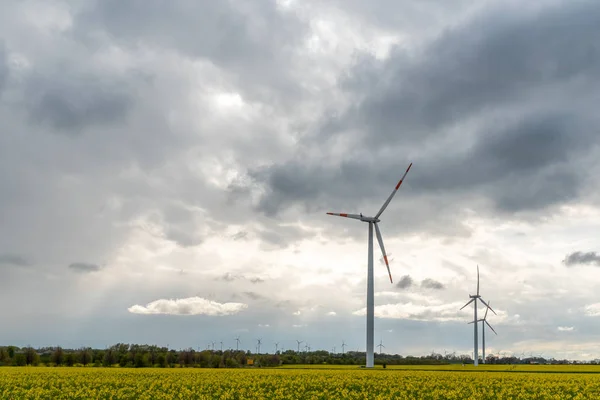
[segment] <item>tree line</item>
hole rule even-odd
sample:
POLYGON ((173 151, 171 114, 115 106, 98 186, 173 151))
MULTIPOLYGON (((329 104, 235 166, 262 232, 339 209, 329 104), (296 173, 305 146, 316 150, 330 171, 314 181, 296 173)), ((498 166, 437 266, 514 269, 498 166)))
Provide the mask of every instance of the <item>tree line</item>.
MULTIPOLYGON (((9 346, 0 347, 0 366, 62 366, 127 367, 139 368, 150 367, 172 368, 180 367, 219 368, 257 367, 273 367, 283 365, 305 364, 364 365, 365 353, 349 351, 344 353, 334 353, 321 350, 313 351, 297 352, 293 350, 279 351, 274 354, 258 354, 240 350, 207 350, 197 351, 193 349, 176 350, 157 346, 119 343, 105 349, 94 349, 87 347, 76 349, 64 349, 60 347, 47 347, 41 348, 9 346)), ((439 354, 433 353, 423 356, 406 356, 375 353, 375 365, 415 365, 472 364, 473 360, 469 355, 439 354)), ((546 359, 541 357, 522 357, 489 355, 486 359, 487 364, 563 364, 574 363, 567 360, 546 359)), ((588 363, 597 364, 600 359, 588 363)))

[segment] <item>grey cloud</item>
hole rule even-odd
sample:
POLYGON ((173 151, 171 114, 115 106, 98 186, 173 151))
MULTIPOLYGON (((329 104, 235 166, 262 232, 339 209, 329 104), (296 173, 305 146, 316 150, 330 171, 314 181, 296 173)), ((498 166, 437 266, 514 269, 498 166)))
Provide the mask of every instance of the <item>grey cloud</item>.
POLYGON ((100 270, 102 268, 98 265, 89 263, 78 262, 74 262, 76 263, 72 263, 67 267, 70 269, 76 272, 85 273, 96 272, 100 270))
POLYGON ((403 275, 395 286, 400 289, 405 289, 411 287, 413 283, 413 279, 408 275, 403 275))
POLYGON ((403 198, 415 215, 430 215, 411 222, 412 229, 438 233, 441 224, 427 225, 428 220, 444 220, 445 233, 467 232, 460 215, 465 206, 476 207, 483 212, 536 212, 580 198, 589 176, 581 163, 595 150, 597 118, 590 107, 600 76, 600 53, 592 38, 600 35, 600 24, 594 23, 600 5, 590 2, 574 5, 567 3, 535 13, 518 13, 506 7, 480 14, 467 23, 446 31, 421 51, 408 54, 398 47, 387 60, 379 61, 366 57, 353 68, 344 86, 350 94, 355 94, 355 102, 346 113, 325 114, 319 129, 304 136, 296 158, 249 171, 248 176, 263 189, 255 208, 271 218, 298 205, 303 212, 313 212, 336 207, 331 211, 353 212, 367 204, 375 210, 409 162, 415 163, 403 190, 403 198), (329 153, 320 157, 320 148, 350 142, 355 150, 333 157, 329 153))
POLYGON ((20 255, 12 254, 4 253, 6 254, 0 254, 0 265, 6 265, 24 267, 30 266, 31 264, 28 260, 21 256, 20 255))
POLYGON ((425 279, 421 282, 421 287, 428 289, 441 290, 445 288, 445 286, 441 283, 433 279, 429 278, 425 279))
POLYGON ((90 33, 98 30, 105 31, 118 43, 128 48, 135 48, 141 44, 154 48, 174 50, 191 57, 208 60, 231 74, 230 79, 249 95, 268 99, 276 91, 280 93, 279 99, 283 102, 290 102, 283 94, 293 98, 300 94, 298 85, 294 84, 293 74, 294 66, 293 62, 295 45, 300 45, 307 31, 307 26, 293 13, 281 12, 274 1, 262 0, 244 4, 232 1, 204 2, 181 0, 167 3, 153 2, 127 3, 112 1, 95 1, 80 11, 75 19, 74 34, 89 45, 97 46, 97 38, 90 33))
POLYGON ((258 300, 265 299, 265 297, 255 292, 253 292, 248 291, 242 293, 252 300, 258 300))
POLYGON ((581 264, 584 264, 600 266, 600 254, 593 252, 585 252, 577 251, 570 254, 568 254, 563 262, 565 265, 570 266, 581 264))
POLYGON ((234 240, 237 241, 237 240, 241 240, 246 238, 248 234, 248 232, 242 231, 240 231, 230 237, 234 240))
POLYGON ((0 39, 0 95, 1 97, 6 82, 8 78, 9 72, 8 66, 5 46, 4 42, 0 39))
POLYGON ((492 106, 498 106, 529 98, 532 89, 538 90, 579 77, 589 79, 599 76, 600 52, 589 42, 600 33, 597 17, 600 6, 593 1, 575 4, 566 3, 537 12, 523 12, 509 8, 498 7, 492 12, 488 9, 478 15, 469 23, 445 31, 418 56, 411 57, 398 48, 390 59, 381 65, 361 64, 355 73, 358 81, 346 84, 358 90, 369 90, 366 98, 348 116, 367 126, 371 137, 379 137, 387 142, 420 139, 446 124, 463 120, 492 106), (380 75, 374 86, 371 80, 365 81, 370 87, 364 87, 364 73, 380 75), (398 126, 410 132, 397 135, 398 126))
POLYGON ((123 121, 132 106, 131 88, 127 89, 127 84, 123 81, 107 80, 104 76, 79 74, 67 69, 50 75, 35 77, 30 81, 27 95, 30 109, 30 118, 37 123, 47 123, 54 128, 63 132, 77 132, 91 124, 108 125, 123 121))
POLYGON ((215 279, 220 280, 228 282, 232 282, 238 280, 247 280, 253 284, 261 283, 265 282, 265 280, 259 277, 255 276, 248 276, 240 274, 233 274, 229 272, 227 272, 215 279))

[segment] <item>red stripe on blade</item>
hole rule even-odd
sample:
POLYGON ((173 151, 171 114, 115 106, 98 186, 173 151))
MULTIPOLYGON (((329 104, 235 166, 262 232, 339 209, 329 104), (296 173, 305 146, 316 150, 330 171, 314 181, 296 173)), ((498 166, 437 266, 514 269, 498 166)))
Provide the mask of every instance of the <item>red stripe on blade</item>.
POLYGON ((340 216, 345 217, 349 216, 347 215, 349 214, 341 213, 340 216))
POLYGON ((400 180, 397 185, 395 189, 398 190, 402 183, 402 180, 400 180))

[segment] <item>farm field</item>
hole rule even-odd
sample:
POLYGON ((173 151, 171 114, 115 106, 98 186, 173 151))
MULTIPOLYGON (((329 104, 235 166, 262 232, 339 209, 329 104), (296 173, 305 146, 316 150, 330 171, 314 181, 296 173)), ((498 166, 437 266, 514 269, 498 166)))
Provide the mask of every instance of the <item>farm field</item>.
POLYGON ((94 368, 6 367, 0 369, 0 398, 5 399, 197 399, 450 399, 600 399, 600 376, 590 373, 557 373, 553 371, 548 373, 496 371, 426 370, 392 368, 388 369, 362 370, 356 367, 333 369, 324 368, 222 369, 150 369, 94 368))

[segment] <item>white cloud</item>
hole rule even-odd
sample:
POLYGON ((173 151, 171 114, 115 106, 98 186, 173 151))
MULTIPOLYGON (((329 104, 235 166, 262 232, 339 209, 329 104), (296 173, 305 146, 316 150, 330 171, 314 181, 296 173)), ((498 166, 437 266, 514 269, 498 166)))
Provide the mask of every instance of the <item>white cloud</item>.
POLYGON ((198 297, 191 297, 180 299, 160 299, 149 303, 145 306, 138 305, 134 305, 128 308, 129 312, 137 314, 158 314, 181 315, 198 315, 221 316, 237 314, 249 306, 243 303, 220 303, 202 298, 198 297))
POLYGON ((562 332, 570 332, 574 330, 574 327, 572 326, 569 327, 565 326, 559 326, 557 329, 562 332))
POLYGON ((331 316, 335 316, 338 314, 334 311, 331 311, 329 312, 325 315, 331 316))
POLYGON ((595 303, 587 305, 584 307, 584 311, 585 315, 590 316, 600 316, 600 303, 595 303))

